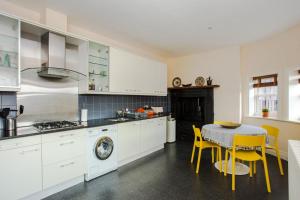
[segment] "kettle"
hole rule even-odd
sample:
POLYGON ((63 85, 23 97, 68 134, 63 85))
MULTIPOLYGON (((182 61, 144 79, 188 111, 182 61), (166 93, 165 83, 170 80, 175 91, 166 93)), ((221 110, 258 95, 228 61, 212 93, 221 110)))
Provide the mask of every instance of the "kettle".
POLYGON ((15 117, 8 117, 9 113, 12 112, 18 112, 18 110, 13 110, 9 108, 3 108, 0 112, 0 116, 4 119, 4 123, 5 135, 8 136, 16 136, 17 132, 16 134, 17 125, 16 120, 17 122, 17 117, 22 114, 23 114, 24 110, 24 106, 22 105, 20 105, 19 111, 19 115, 18 115, 15 117))

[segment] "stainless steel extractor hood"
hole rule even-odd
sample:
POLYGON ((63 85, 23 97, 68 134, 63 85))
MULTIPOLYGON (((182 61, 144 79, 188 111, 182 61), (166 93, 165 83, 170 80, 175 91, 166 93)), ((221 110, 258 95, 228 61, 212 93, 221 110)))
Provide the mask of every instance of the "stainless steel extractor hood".
POLYGON ((42 77, 51 78, 60 78, 58 79, 70 77, 70 75, 67 69, 65 69, 66 46, 66 41, 65 36, 64 36, 50 32, 48 32, 43 35, 42 36, 41 41, 42 53, 41 58, 42 56, 42 63, 41 70, 38 71, 38 75, 42 77))

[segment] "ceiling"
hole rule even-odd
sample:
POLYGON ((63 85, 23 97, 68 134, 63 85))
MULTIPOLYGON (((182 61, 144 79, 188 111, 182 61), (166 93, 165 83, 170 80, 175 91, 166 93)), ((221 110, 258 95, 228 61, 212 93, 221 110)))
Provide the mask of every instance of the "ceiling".
POLYGON ((170 56, 179 56, 212 49, 224 47, 231 45, 238 45, 261 39, 274 33, 282 31, 300 22, 300 0, 181 0, 63 0, 10 0, 8 1, 36 11, 41 11, 46 7, 68 14, 68 19, 71 24, 80 26, 91 30, 116 40, 123 41, 134 41, 138 43, 165 53, 170 56))

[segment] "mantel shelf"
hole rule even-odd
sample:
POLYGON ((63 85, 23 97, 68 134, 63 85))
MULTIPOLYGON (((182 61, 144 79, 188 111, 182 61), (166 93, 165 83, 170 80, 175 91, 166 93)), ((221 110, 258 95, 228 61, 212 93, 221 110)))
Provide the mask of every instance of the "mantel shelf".
POLYGON ((197 86, 183 87, 170 87, 167 89, 172 90, 181 90, 186 89, 184 90, 199 89, 203 89, 216 88, 221 86, 219 85, 209 85, 211 86, 205 85, 207 86, 197 86))

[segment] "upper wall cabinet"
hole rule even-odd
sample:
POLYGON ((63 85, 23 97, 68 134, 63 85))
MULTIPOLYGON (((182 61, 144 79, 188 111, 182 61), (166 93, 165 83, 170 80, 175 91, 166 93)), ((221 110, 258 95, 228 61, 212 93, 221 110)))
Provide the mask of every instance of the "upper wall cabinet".
POLYGON ((88 87, 89 91, 104 92, 108 92, 109 90, 109 47, 93 42, 89 42, 89 46, 88 65, 88 71, 89 83, 88 87))
POLYGON ((2 15, 0 15, 0 91, 18 91, 20 87, 20 75, 19 60, 20 28, 20 24, 19 20, 10 18, 2 15))
POLYGON ((80 81, 80 93, 83 94, 105 94, 109 93, 109 71, 110 73, 109 66, 109 47, 98 43, 89 41, 88 44, 86 51, 87 58, 85 59, 84 60, 85 64, 82 64, 86 70, 84 73, 87 77, 87 79, 85 80, 80 81))
POLYGON ((163 96, 167 95, 167 70, 166 65, 160 62, 140 56, 131 53, 123 50, 114 48, 110 48, 110 92, 115 93, 127 94, 136 95, 152 95, 163 96))

